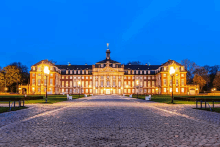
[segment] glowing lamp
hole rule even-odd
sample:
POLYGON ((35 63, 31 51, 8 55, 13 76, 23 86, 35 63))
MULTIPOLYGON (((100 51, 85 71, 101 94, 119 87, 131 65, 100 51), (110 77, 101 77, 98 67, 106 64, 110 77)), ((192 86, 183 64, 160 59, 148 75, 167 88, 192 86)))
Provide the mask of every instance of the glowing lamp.
POLYGON ((175 70, 173 66, 171 66, 170 69, 169 73, 170 71, 170 75, 173 75, 175 72, 175 70))

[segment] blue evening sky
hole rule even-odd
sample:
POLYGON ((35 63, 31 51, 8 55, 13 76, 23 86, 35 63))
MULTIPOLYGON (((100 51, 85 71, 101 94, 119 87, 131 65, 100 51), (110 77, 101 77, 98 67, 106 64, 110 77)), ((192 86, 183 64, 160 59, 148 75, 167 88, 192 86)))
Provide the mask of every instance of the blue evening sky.
POLYGON ((0 0, 0 66, 3 67, 13 62, 21 62, 29 67, 42 59, 47 59, 57 61, 57 64, 66 64, 69 62, 72 64, 94 64, 99 61, 105 59, 106 43, 110 43, 111 58, 122 63, 138 60, 144 63, 157 64, 161 64, 170 59, 176 60, 178 62, 186 58, 197 63, 199 65, 219 65, 220 43, 220 0, 122 0, 27 0, 0 0))

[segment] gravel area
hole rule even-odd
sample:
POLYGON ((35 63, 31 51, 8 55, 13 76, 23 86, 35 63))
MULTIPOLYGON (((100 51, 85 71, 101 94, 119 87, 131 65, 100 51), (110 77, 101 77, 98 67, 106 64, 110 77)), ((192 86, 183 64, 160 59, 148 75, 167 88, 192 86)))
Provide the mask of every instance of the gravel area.
POLYGON ((192 109, 195 105, 171 105, 146 101, 142 100, 119 96, 91 96, 93 97, 84 98, 71 101, 61 102, 48 105, 28 105, 30 108, 22 110, 0 114, 0 146, 104 146, 168 146, 220 146, 220 114, 211 112, 192 109))

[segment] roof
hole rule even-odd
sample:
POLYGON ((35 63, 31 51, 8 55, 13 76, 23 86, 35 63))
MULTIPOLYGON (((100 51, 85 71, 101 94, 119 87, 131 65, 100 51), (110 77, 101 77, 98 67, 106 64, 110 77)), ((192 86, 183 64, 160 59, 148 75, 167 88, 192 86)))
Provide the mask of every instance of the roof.
POLYGON ((124 65, 124 69, 140 70, 154 70, 158 69, 161 65, 124 65))
POLYGON ((108 61, 111 63, 120 63, 118 62, 110 59, 106 59, 98 62, 96 63, 106 63, 108 61))
POLYGON ((33 65, 34 66, 36 66, 44 63, 45 64, 53 65, 55 64, 51 62, 46 59, 47 60, 42 60, 33 65))
POLYGON ((163 66, 167 66, 173 63, 178 64, 176 65, 183 66, 181 64, 173 60, 169 60, 163 64, 161 65, 163 66))
POLYGON ((88 69, 92 69, 92 65, 54 65, 56 66, 60 69, 67 69, 72 70, 83 69, 81 70, 88 69))

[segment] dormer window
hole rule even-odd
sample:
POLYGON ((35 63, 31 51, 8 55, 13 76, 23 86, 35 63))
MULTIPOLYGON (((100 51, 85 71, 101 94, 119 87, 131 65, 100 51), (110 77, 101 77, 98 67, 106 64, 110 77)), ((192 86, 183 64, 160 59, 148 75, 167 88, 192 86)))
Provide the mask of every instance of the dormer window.
POLYGON ((113 67, 115 67, 115 64, 113 64, 113 67))
POLYGON ((33 70, 35 70, 35 66, 33 66, 33 70))
POLYGON ((66 74, 68 74, 68 70, 66 70, 66 74))
POLYGON ((164 67, 164 71, 168 70, 166 69, 168 68, 164 67))
POLYGON ((104 67, 104 64, 101 64, 101 67, 104 67))

